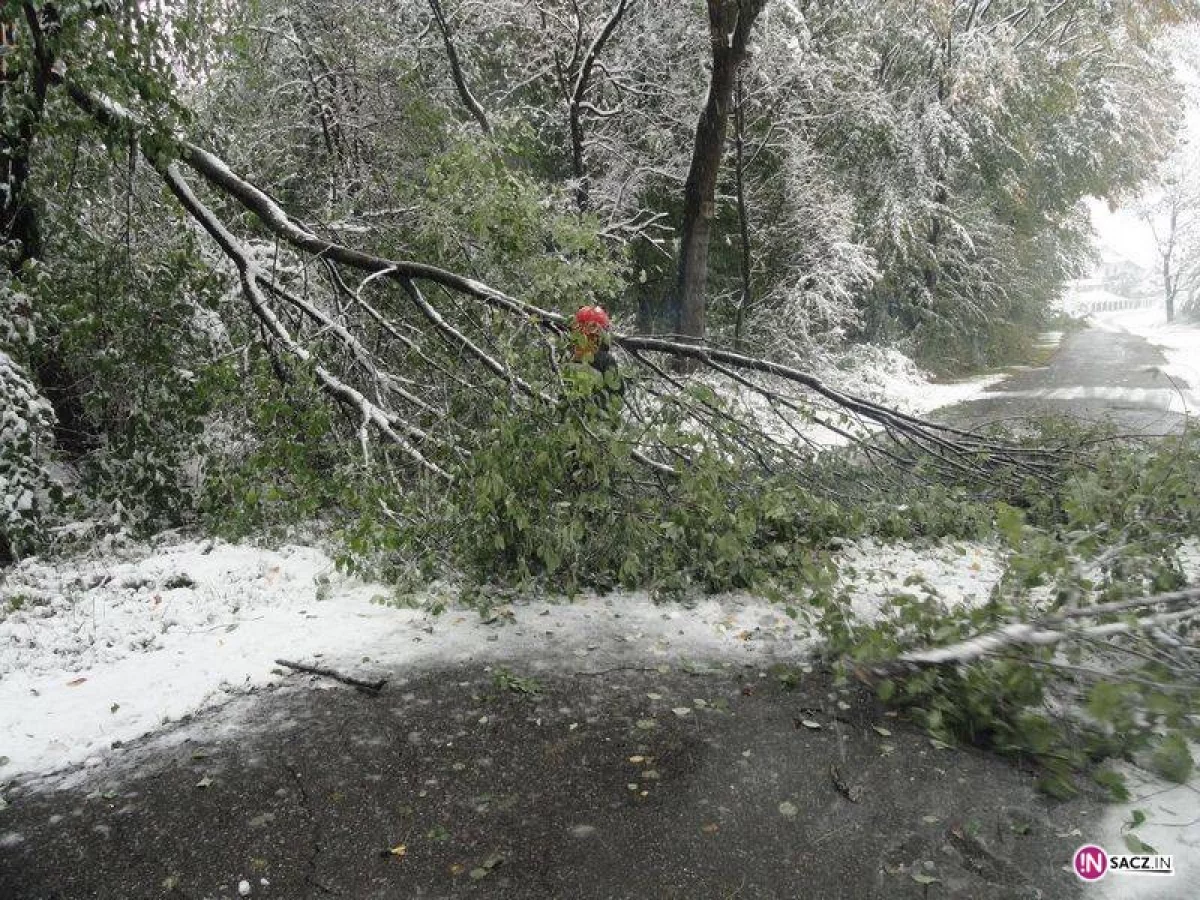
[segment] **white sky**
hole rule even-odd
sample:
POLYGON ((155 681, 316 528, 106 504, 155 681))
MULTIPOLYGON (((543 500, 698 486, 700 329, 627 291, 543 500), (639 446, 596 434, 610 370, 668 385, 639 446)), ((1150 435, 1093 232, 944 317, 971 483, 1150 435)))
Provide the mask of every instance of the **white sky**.
POLYGON ((1096 240, 1103 263, 1129 261, 1151 271, 1155 270, 1157 253, 1151 230, 1145 221, 1127 206, 1111 212, 1107 203, 1088 197, 1087 203, 1097 236, 1096 240))

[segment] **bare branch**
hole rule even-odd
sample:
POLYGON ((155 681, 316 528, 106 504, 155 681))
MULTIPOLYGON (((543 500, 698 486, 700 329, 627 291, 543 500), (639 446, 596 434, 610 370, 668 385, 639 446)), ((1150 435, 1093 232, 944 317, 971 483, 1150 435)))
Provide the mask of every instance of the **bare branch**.
POLYGON ((431 9, 442 37, 454 82, 460 98, 486 135, 492 136, 492 128, 484 110, 470 90, 453 40, 450 28, 442 9, 440 0, 428 0, 431 9))

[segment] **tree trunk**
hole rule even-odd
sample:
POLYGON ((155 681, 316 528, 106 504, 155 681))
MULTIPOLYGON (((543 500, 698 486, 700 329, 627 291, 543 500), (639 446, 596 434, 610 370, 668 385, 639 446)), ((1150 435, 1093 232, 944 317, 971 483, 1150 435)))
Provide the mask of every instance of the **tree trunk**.
MULTIPOLYGON (((5 79, 0 84, 0 110, 6 120, 4 130, 0 137, 5 144, 4 165, 0 173, 8 189, 0 194, 0 239, 17 244, 17 252, 10 261, 10 269, 14 277, 19 277, 26 261, 42 256, 42 240, 36 209, 27 189, 31 173, 31 160, 36 134, 41 122, 50 75, 49 57, 45 49, 38 15, 28 3, 23 5, 29 39, 33 42, 35 51, 26 62, 29 68, 27 79, 22 77, 22 73, 5 71, 5 79)), ((18 40, 15 25, 9 25, 14 41, 18 40)))
POLYGON ((690 340, 704 340, 706 327, 706 293, 709 243, 715 210, 715 190, 725 142, 727 125, 737 70, 745 59, 748 41, 755 21, 768 0, 707 0, 712 52, 712 72, 706 104, 697 125, 691 162, 685 186, 677 277, 669 303, 669 313, 678 334, 690 340))
POLYGON ((736 83, 736 100, 734 110, 736 157, 736 191, 741 250, 741 292, 736 313, 734 333, 734 348, 740 352, 745 314, 751 302, 751 248, 745 186, 745 164, 744 103, 742 79, 739 73, 736 83))

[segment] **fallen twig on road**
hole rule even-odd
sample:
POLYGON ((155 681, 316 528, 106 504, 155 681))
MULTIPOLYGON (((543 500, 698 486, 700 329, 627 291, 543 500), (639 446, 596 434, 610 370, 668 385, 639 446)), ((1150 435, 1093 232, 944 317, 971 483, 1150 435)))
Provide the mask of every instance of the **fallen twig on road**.
POLYGON ((302 664, 281 659, 276 659, 275 664, 298 671, 329 678, 376 695, 385 685, 388 679, 380 679, 376 681, 367 681, 348 676, 329 668, 302 664))

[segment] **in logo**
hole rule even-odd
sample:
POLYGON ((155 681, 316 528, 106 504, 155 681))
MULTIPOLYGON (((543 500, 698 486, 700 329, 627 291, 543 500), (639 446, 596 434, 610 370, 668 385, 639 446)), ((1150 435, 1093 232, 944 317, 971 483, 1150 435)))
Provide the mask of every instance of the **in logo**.
POLYGON ((1073 867, 1076 875, 1081 879, 1088 882, 1097 881, 1104 877, 1108 870, 1109 864, 1108 854, 1102 848, 1096 845, 1084 845, 1077 849, 1073 858, 1073 867))
POLYGON ((1174 876, 1175 870, 1173 857, 1169 855, 1158 855, 1154 853, 1109 855, 1099 845, 1083 845, 1076 850, 1073 859, 1073 869, 1078 878, 1086 882, 1097 882, 1111 872, 1120 875, 1157 876, 1174 876))

